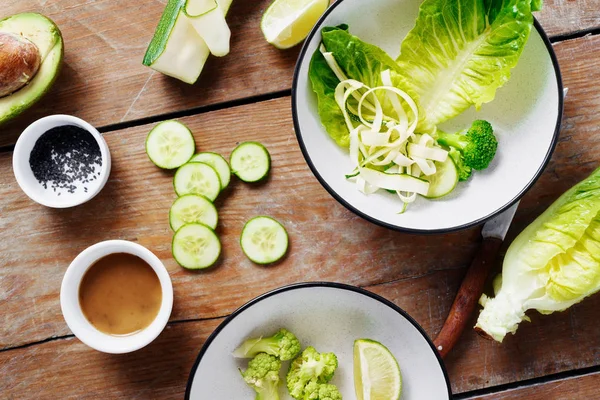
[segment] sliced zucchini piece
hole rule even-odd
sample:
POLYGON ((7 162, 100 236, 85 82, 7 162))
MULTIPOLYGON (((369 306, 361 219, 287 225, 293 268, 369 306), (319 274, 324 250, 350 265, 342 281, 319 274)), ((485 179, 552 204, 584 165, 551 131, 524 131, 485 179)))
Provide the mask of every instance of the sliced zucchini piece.
POLYGON ((227 55, 230 49, 230 41, 231 33, 225 19, 225 13, 221 5, 215 0, 187 0, 184 10, 196 32, 200 35, 213 55, 220 57, 227 55))
POLYGON ((262 180, 267 176, 270 169, 270 155, 266 148, 261 143, 249 141, 239 144, 232 152, 230 156, 230 164, 233 173, 245 182, 256 182, 262 180))
POLYGON ((151 161, 160 168, 169 169, 177 168, 188 162, 195 152, 195 142, 191 131, 182 123, 172 120, 159 123, 149 133, 146 140, 146 152, 151 161))
MULTIPOLYGON (((206 43, 194 28, 190 20, 185 14, 184 9, 187 0, 169 0, 160 20, 153 38, 148 47, 143 60, 143 64, 166 75, 174 77, 190 84, 195 83, 199 76, 210 54, 210 50, 206 43)), ((225 16, 233 0, 220 0, 219 6, 225 16)))
POLYGON ((172 205, 169 214, 169 222, 172 230, 177 231, 182 225, 193 223, 201 223, 209 227, 214 230, 218 222, 218 215, 217 210, 213 203, 203 196, 194 194, 187 194, 176 199, 172 205))
POLYGON ((279 260, 286 254, 288 247, 288 235, 283 225, 273 218, 266 216, 259 216, 251 219, 246 223, 243 229, 240 240, 240 244, 243 251, 250 260, 258 264, 266 264, 273 263, 279 260))
POLYGON ((177 263, 183 267, 189 269, 202 269, 210 267, 218 260, 221 250, 221 244, 217 236, 214 231, 205 225, 196 223, 183 225, 175 234, 172 243, 172 250, 173 256, 177 263))
POLYGON ((214 168, 219 176, 221 183, 221 190, 223 190, 229 185, 231 177, 231 170, 227 161, 219 154, 211 152, 202 152, 204 153, 199 153, 192 157, 191 162, 202 162, 209 165, 214 168))
POLYGON ((425 178, 430 182, 428 191, 425 197, 430 198, 438 198, 446 195, 453 191, 457 184, 459 179, 458 171, 451 157, 449 157, 443 162, 435 162, 436 168, 436 172, 432 175, 425 178))
POLYGON ((174 188, 177 195, 182 196, 188 194, 193 194, 202 195, 213 202, 219 194, 221 185, 217 172, 208 164, 196 162, 192 162, 181 166, 177 171, 174 177, 174 188))

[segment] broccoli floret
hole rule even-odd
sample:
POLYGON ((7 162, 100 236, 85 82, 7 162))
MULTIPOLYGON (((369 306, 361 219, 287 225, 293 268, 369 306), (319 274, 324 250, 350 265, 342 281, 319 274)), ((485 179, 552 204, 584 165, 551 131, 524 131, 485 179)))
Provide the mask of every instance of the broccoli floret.
POLYGON ((276 334, 271 337, 265 338, 260 338, 248 339, 239 347, 234 351, 233 356, 239 358, 251 358, 260 353, 266 353, 278 357, 283 361, 290 360, 296 356, 301 351, 301 346, 295 335, 285 329, 280 329, 276 334))
POLYGON ((462 155, 462 164, 467 167, 477 170, 482 170, 488 167, 496 153, 498 142, 494 135, 492 126, 489 122, 482 120, 476 120, 466 132, 450 133, 438 132, 437 142, 442 145, 456 149, 462 155))
POLYGON ((278 388, 279 382, 279 373, 281 366, 281 362, 277 357, 264 353, 260 353, 248 363, 248 368, 244 371, 240 371, 246 383, 255 390, 257 394, 254 400, 279 400, 278 388))
POLYGON ((459 177, 459 181, 465 181, 471 176, 472 172, 472 168, 464 164, 463 158, 460 152, 454 148, 450 148, 448 155, 454 163, 457 169, 459 177))
POLYGON ((286 378, 287 386, 290 395, 296 399, 303 400, 306 386, 312 381, 319 383, 326 383, 331 380, 338 365, 337 356, 333 353, 318 353, 314 347, 307 347, 291 364, 286 378))
POLYGON ((324 383, 319 383, 315 380, 311 380, 306 386, 304 392, 304 396, 303 400, 342 400, 342 396, 338 389, 335 385, 324 383))

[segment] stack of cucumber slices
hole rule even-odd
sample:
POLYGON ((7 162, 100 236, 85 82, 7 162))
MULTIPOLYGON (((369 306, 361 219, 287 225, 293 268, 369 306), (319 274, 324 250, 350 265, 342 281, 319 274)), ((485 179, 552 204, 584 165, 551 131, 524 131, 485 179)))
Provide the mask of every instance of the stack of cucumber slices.
MULTIPOLYGON (((221 251, 221 243, 215 231, 218 223, 218 211, 213 203, 220 193, 228 187, 232 172, 243 182, 256 182, 266 179, 270 169, 270 156, 266 148, 258 142, 243 142, 232 151, 229 164, 221 154, 210 152, 195 153, 195 140, 189 128, 180 122, 171 120, 160 123, 149 132, 146 142, 146 153, 153 163, 162 169, 176 169, 173 181, 174 190, 178 197, 172 205, 169 214, 169 222, 174 234, 172 244, 173 257, 183 267, 189 269, 203 269, 214 265, 219 258, 221 251)), ((259 264, 270 264, 279 260, 287 253, 288 243, 288 235, 282 224, 270 217, 260 216, 251 219, 246 223, 241 234, 240 243, 243 251, 250 260, 259 264)))

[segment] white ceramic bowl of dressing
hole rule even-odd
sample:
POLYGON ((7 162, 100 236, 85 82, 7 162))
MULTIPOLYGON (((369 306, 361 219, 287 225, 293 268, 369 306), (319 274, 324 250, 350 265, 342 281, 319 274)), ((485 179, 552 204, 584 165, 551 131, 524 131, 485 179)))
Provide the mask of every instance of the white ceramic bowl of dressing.
POLYGON ((53 208, 67 208, 79 205, 88 201, 97 195, 102 189, 106 183, 110 174, 111 166, 111 159, 108 145, 97 129, 82 119, 68 115, 51 115, 35 121, 24 130, 17 140, 13 154, 13 170, 17 183, 26 195, 34 201, 45 206, 53 208), (64 190, 55 191, 50 187, 45 188, 36 178, 30 164, 30 156, 38 140, 45 133, 54 128, 69 125, 84 129, 93 137, 99 146, 101 157, 101 165, 94 171, 97 176, 91 181, 81 185, 72 194, 64 190))
POLYGON ((135 351, 149 344, 162 332, 168 321, 172 310, 173 300, 173 291, 171 279, 164 265, 157 256, 144 247, 136 243, 122 240, 111 240, 98 243, 87 248, 76 257, 69 266, 63 278, 60 295, 60 302, 63 315, 67 324, 75 336, 88 346, 101 352, 117 354, 135 351), (81 283, 88 269, 103 257, 116 253, 127 253, 137 256, 147 263, 153 270, 158 278, 162 292, 161 304, 155 317, 149 325, 139 331, 125 335, 113 335, 105 333, 96 328, 86 317, 81 307, 79 294, 81 283))

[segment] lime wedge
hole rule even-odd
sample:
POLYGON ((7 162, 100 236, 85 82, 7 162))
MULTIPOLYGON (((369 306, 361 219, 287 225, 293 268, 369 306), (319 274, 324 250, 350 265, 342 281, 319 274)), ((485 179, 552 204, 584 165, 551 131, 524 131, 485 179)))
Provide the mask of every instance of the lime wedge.
POLYGON ((400 398, 402 382, 400 369, 396 360, 392 354, 385 346, 378 342, 367 339, 359 339, 354 342, 354 375, 355 389, 357 400, 397 400, 400 398))
POLYGON ((294 46, 306 38, 312 28, 329 5, 329 0, 275 0, 268 8, 263 15, 261 23, 261 29, 267 41, 271 44, 280 49, 286 49, 294 46))

